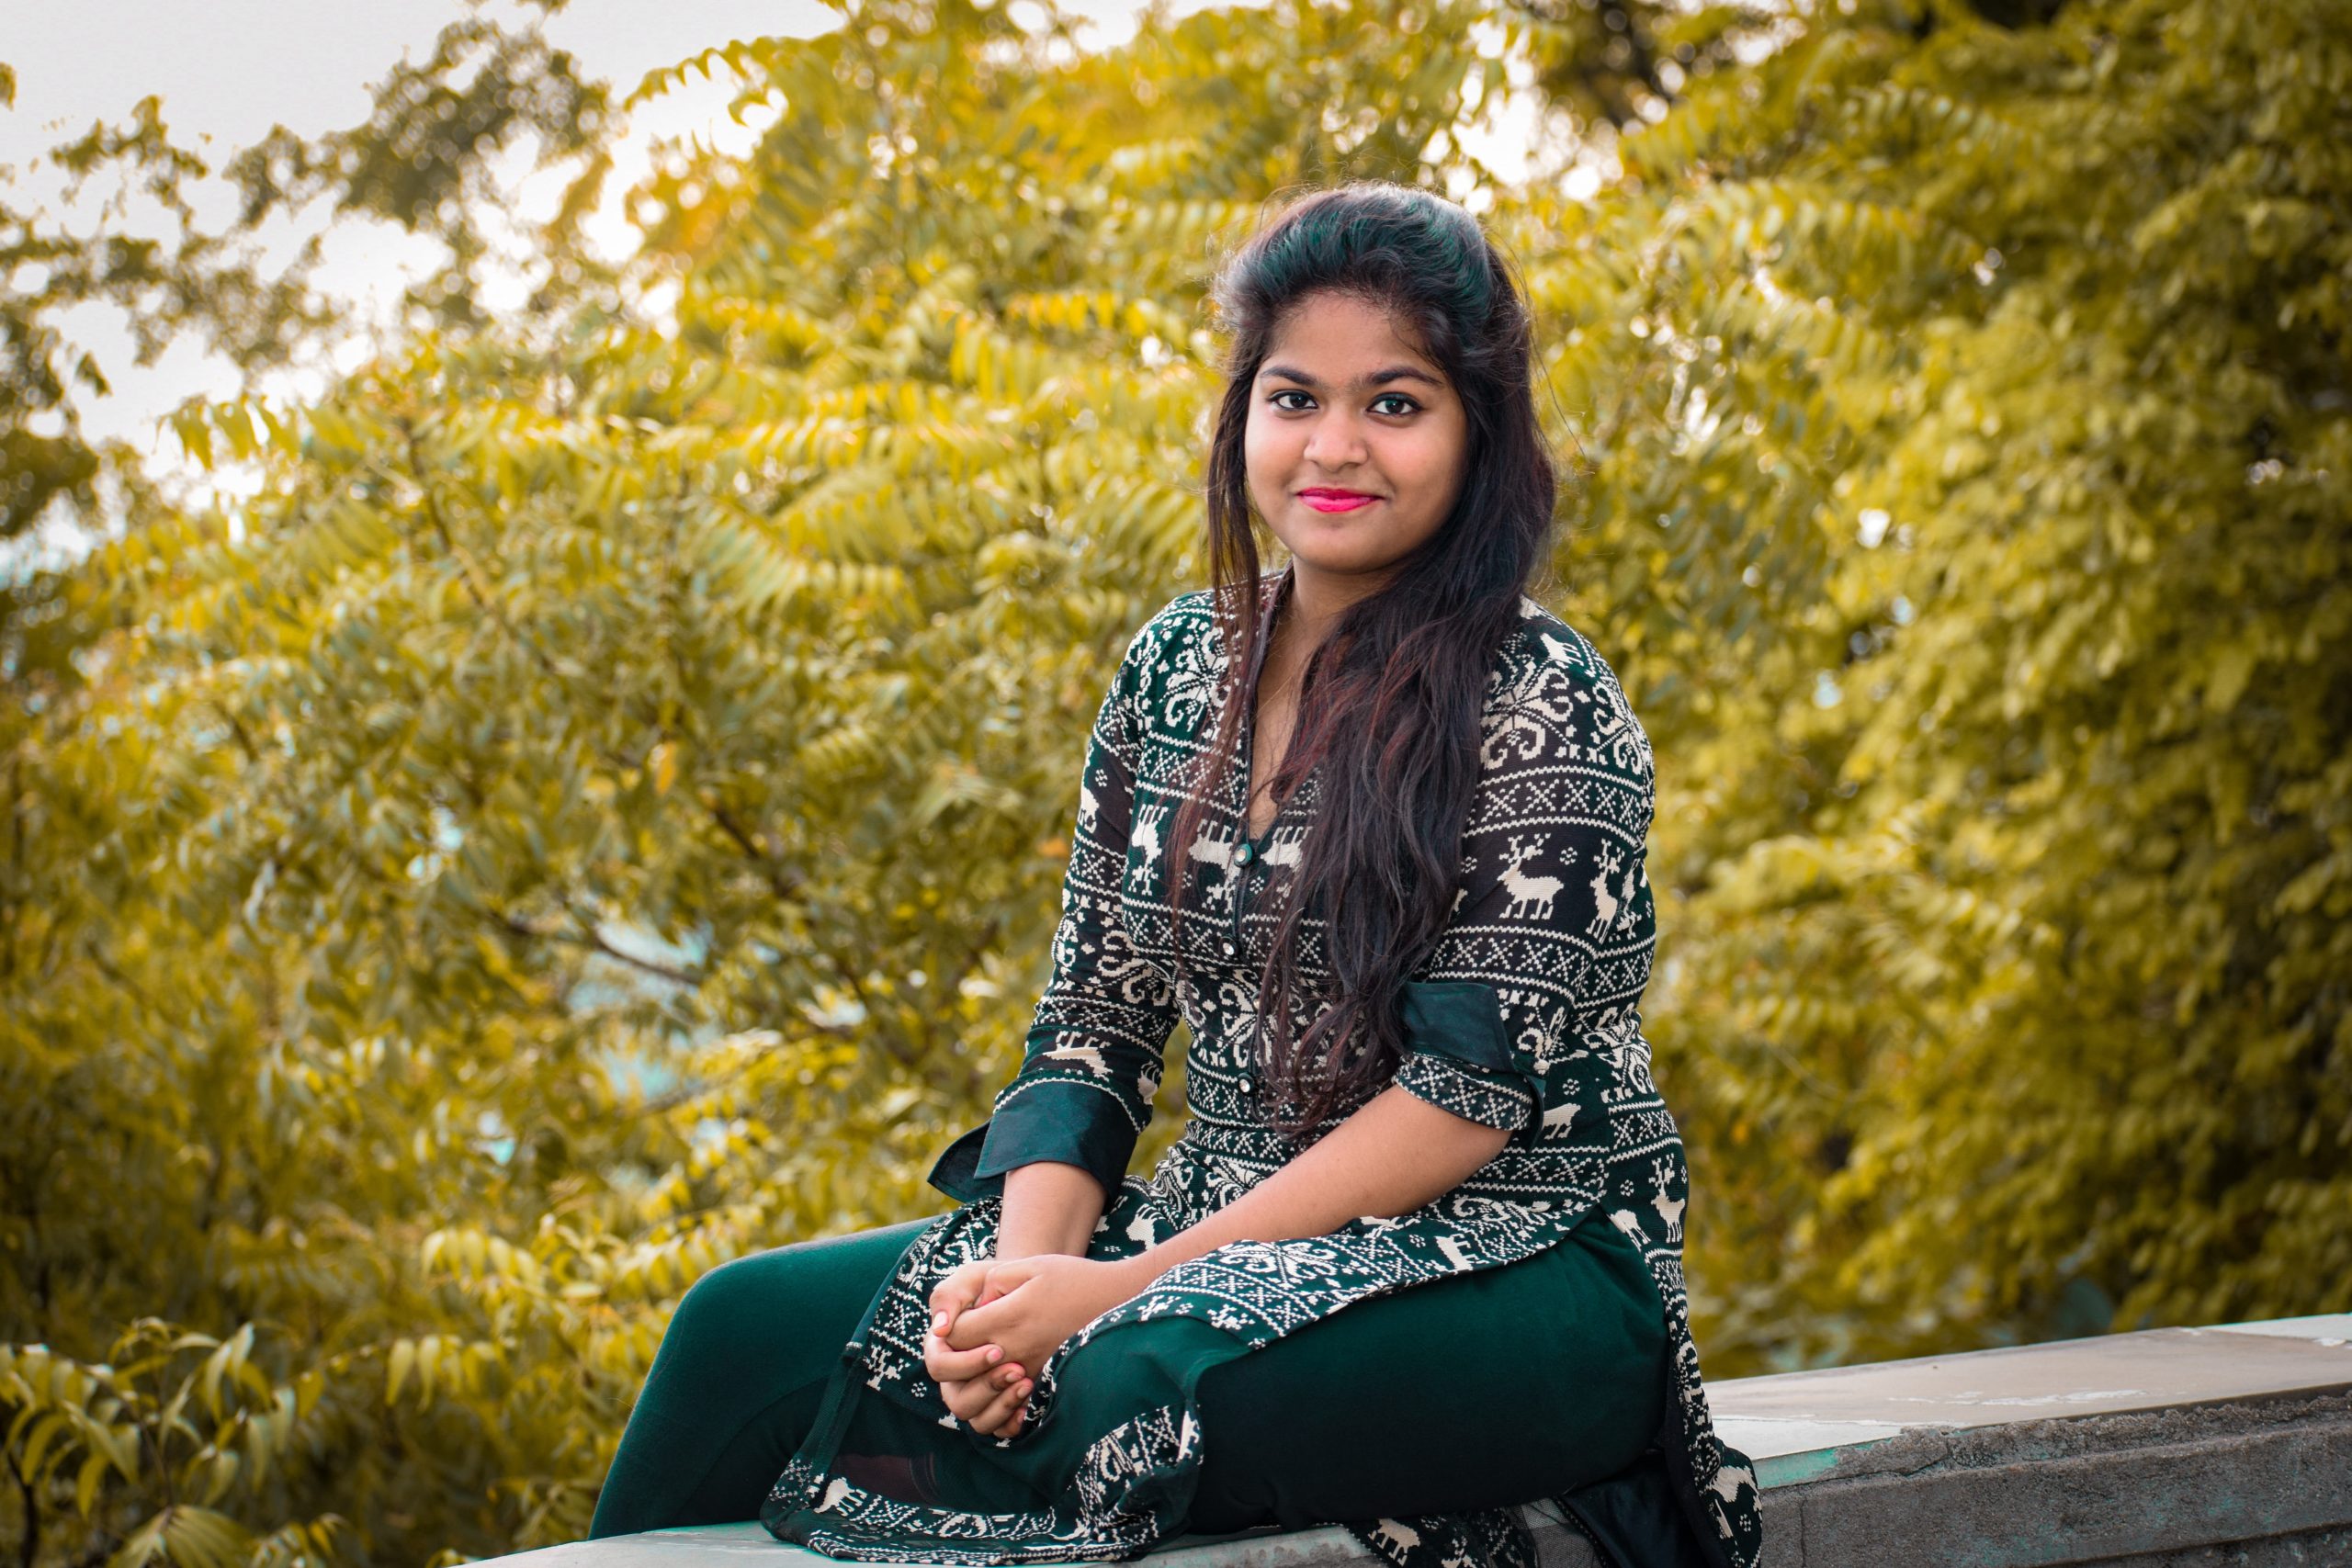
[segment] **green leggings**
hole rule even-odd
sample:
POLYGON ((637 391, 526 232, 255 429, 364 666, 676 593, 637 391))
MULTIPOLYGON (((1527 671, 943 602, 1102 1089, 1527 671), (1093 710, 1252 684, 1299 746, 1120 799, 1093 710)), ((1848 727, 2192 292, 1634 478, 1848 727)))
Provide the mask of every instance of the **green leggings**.
MULTIPOLYGON (((1560 1495, 1627 1468, 1658 1432, 1668 1393, 1662 1303, 1636 1250, 1598 1214, 1546 1252, 1501 1269, 1457 1275, 1365 1301, 1206 1371, 1196 1388, 1204 1461, 1186 1528, 1199 1533, 1491 1508, 1560 1495)), ((808 1434, 842 1348, 924 1221, 746 1256, 709 1271, 678 1304, 594 1510, 591 1538, 756 1517, 763 1497, 808 1434)), ((989 1447, 865 1400, 842 1451, 906 1455, 920 1446, 924 1472, 947 1495, 1011 1506, 1010 1481, 988 1466, 989 1447)), ((1055 1416, 1023 1442, 1068 1446, 1067 1475, 1096 1427, 1086 1412, 1089 1387, 1114 1388, 1126 1335, 1216 1335, 1217 1330, 1176 1317, 1130 1325, 1072 1352, 1061 1371, 1055 1416)))

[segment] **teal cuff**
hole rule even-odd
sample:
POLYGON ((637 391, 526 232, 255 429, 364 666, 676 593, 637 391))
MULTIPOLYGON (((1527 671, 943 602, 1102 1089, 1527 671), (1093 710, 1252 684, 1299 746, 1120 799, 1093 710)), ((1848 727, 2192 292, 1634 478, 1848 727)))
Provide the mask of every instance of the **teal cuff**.
POLYGON ((1512 1050, 1502 1014, 1499 993, 1491 986, 1473 981, 1407 981, 1399 991, 1398 1020, 1405 1037, 1405 1054, 1394 1081, 1415 1096, 1468 1120, 1514 1133, 1529 1125, 1542 1101, 1543 1081, 1522 1066, 1512 1050))
POLYGON ((930 1186, 962 1203, 969 1203, 989 1196, 1001 1195, 1002 1179, 983 1182, 975 1176, 981 1148, 989 1130, 989 1123, 984 1122, 957 1136, 938 1157, 926 1179, 930 1186))
POLYGON ((1000 1100, 992 1120, 960 1135, 941 1156, 928 1178, 931 1186, 963 1203, 1002 1194, 1004 1173, 1023 1165, 1049 1161, 1077 1165, 1094 1176, 1104 1190, 1106 1203, 1115 1198, 1137 1139, 1124 1107, 1102 1089, 1070 1080, 1043 1079, 1024 1086, 1017 1083, 1000 1100))

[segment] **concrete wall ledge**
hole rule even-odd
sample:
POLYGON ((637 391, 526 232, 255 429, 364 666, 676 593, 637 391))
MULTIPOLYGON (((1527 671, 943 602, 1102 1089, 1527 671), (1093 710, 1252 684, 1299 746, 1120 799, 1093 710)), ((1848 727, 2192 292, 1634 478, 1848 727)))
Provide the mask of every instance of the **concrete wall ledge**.
MULTIPOLYGON (((1757 1460, 1764 1495, 1767 1568, 2301 1568, 2352 1564, 2352 1314, 2208 1328, 2166 1330, 1711 1383, 1712 1404, 1727 1439, 1757 1460)), ((559 1546, 500 1560, 517 1568, 813 1568, 831 1560, 772 1540, 755 1522, 684 1529, 559 1546)), ((1358 1568, 1368 1555, 1341 1530, 1330 1529, 1177 1540, 1149 1556, 1154 1568, 1358 1568)), ((1544 1506, 1528 1512, 1544 1568, 1594 1568, 1589 1548, 1544 1506)))

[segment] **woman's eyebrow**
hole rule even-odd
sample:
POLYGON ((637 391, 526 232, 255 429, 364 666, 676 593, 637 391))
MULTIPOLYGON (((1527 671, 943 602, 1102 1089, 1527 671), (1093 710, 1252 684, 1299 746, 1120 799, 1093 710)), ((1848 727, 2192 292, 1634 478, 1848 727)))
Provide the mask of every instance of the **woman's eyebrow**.
MULTIPOLYGON (((1444 383, 1439 378, 1417 368, 1402 365, 1389 367, 1369 373, 1355 384, 1363 388, 1375 387, 1401 379, 1418 380, 1441 389, 1444 383)), ((1259 371, 1259 378, 1278 378, 1293 380, 1308 389, 1317 390, 1323 389, 1323 382, 1302 370, 1288 366, 1266 365, 1259 371)))

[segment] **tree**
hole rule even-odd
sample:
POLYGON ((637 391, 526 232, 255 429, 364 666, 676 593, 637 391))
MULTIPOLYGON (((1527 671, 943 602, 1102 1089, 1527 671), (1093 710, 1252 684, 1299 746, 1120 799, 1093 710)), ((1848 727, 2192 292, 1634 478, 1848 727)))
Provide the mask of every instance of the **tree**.
MULTIPOLYGON (((18 865, 6 1058, 12 1245, 35 1264, 0 1286, 0 1339, 42 1337, 92 1411, 126 1396, 97 1370, 112 1326, 137 1319, 247 1326, 257 1376, 322 1380, 274 1482, 195 1544, 155 1523, 174 1505, 156 1475, 20 1448, 20 1494, 54 1560, 145 1540, 187 1563, 332 1511, 340 1554, 373 1562, 575 1538, 673 1303, 695 1275, 737 1252, 936 1210, 922 1175, 1012 1067, 1044 969, 1081 735, 1127 632, 1174 589, 1193 532, 1192 475, 1210 345, 1195 310, 1214 244, 1281 186, 1356 171, 1445 179, 1417 162, 1481 73, 1467 6, 1288 7, 1151 29, 1120 60, 1074 55, 1058 22, 1031 34, 991 7, 867 6, 821 39, 740 43, 695 62, 786 107, 747 164, 694 158, 651 183, 646 276, 675 281, 675 321, 644 320, 590 285, 550 331, 477 323, 445 310, 313 407, 238 399, 178 422, 191 461, 258 463, 264 488, 233 515, 161 506, 99 548, 62 588, 96 638, 83 686, 31 716, 17 754, 18 865), (1355 81, 1382 85, 1346 118, 1322 107, 1355 81)), ((285 150, 269 166, 351 171, 367 162, 285 150)))
POLYGON ((1625 151, 1638 181, 1575 265, 1632 271, 1633 286, 1579 321, 1576 380, 1605 423, 1594 499, 1607 574, 1585 598, 1606 647, 1637 649, 1629 681, 1682 788, 1661 806, 1662 863, 1675 878, 1658 1049, 1704 1132, 1697 1184, 1730 1213, 1696 1221, 1717 1359, 1840 1360, 2060 1333, 2342 1310, 2352 1269, 2352 1026, 2346 1012, 2346 551, 2345 188, 2344 5, 2066 6, 2052 27, 2007 31, 1950 9, 1926 33, 1824 19, 1755 73, 1712 83, 1625 151))
MULTIPOLYGON (((647 80, 725 72, 774 119, 748 158, 684 152, 638 191, 649 248, 618 279, 580 255, 568 226, 601 174, 606 97, 526 37, 466 32, 388 85, 367 129, 232 160, 264 202, 386 190, 371 146, 484 125, 496 106, 446 82, 469 62, 544 81, 509 103, 579 178, 545 245, 543 309, 508 322, 467 309, 462 208, 386 197, 374 209, 448 224, 451 269, 419 291, 407 333, 313 404, 239 398, 178 420, 191 465, 254 464, 260 495, 225 513, 127 483, 127 520, 80 566, 27 580, 11 611, 0 940, 0 1399, 22 1562, 435 1561, 576 1537, 674 1300, 699 1272, 741 1251, 932 1213, 924 1169, 1011 1068, 1043 973, 1080 739, 1125 636, 1193 572, 1197 463, 1216 378, 1200 284, 1271 195, 1356 173, 1479 190, 1537 305, 1552 423, 1575 469, 1554 597, 1616 663, 1660 755, 1661 960, 1645 1022, 1695 1156, 1691 1279, 1710 1375, 2132 1325, 2343 1308, 2352 1112, 2347 1052, 2346 472, 2345 0, 2078 0, 2041 17, 1950 5, 1637 18, 1715 41, 1666 97, 1627 85, 1622 172, 1588 200, 1545 180, 1513 189, 1461 151, 1460 124, 1576 19, 1464 4, 1282 4, 1147 23, 1107 57, 987 6, 877 0, 817 39, 737 41, 647 80)), ((158 332, 306 321, 307 297, 236 272, 231 246, 152 262, 158 332)), ((12 299, 9 428, 70 440, 73 386, 38 299, 12 299)), ((181 166, 153 117, 86 143, 141 171, 181 166)), ((59 446, 32 465, 51 508, 90 494, 59 446)), ((1569 118, 1611 118, 1555 79, 1569 118)))

